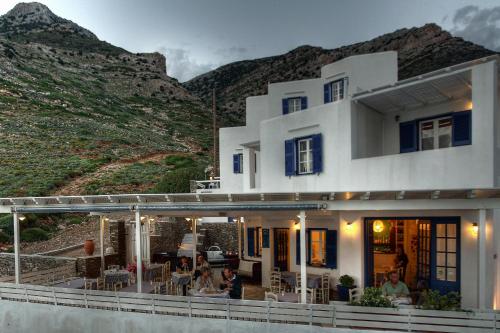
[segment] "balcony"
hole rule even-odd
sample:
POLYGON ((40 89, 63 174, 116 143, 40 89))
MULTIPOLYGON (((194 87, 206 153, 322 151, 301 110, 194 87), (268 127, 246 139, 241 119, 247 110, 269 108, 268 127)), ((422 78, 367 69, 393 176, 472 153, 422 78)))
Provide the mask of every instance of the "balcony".
POLYGON ((190 183, 190 189, 191 193, 210 193, 217 192, 220 188, 220 177, 215 177, 214 179, 208 180, 191 180, 190 183))

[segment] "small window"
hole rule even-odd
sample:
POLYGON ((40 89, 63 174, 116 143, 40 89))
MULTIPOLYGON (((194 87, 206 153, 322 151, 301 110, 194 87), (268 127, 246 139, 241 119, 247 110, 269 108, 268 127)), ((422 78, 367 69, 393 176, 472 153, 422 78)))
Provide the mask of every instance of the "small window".
POLYGON ((332 82, 332 98, 333 102, 341 100, 344 98, 344 80, 342 79, 343 80, 339 80, 332 82))
POLYGON ((288 112, 291 113, 301 111, 301 98, 299 97, 297 98, 289 98, 288 101, 288 112))
POLYGON ((243 172, 243 153, 233 154, 233 173, 238 174, 242 174, 243 172))
POLYGON ((310 230, 309 233, 310 240, 309 244, 310 248, 309 255, 310 260, 310 265, 315 266, 326 266, 326 230, 310 230))
POLYGON ((312 138, 308 138, 304 139, 297 140, 298 156, 298 174, 305 174, 312 173, 313 169, 313 157, 312 142, 312 138))
POLYGON ((452 124, 453 124, 451 116, 444 117, 430 120, 420 121, 420 150, 430 150, 443 148, 447 148, 452 146, 452 124))
POLYGON ((260 257, 262 254, 262 228, 260 227, 256 227, 255 230, 255 250, 254 252, 256 257, 260 257))

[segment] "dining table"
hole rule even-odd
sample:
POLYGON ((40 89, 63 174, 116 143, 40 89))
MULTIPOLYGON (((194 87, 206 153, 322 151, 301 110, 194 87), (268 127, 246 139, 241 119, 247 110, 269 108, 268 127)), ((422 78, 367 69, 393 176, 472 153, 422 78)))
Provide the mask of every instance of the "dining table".
POLYGON ((229 293, 230 292, 219 290, 218 290, 214 292, 207 292, 199 291, 192 289, 190 290, 189 291, 189 295, 195 297, 214 298, 226 298, 224 299, 230 298, 229 293))
POLYGON ((128 284, 129 278, 129 271, 125 270, 105 270, 104 272, 104 276, 105 284, 121 283, 128 284))
POLYGON ((157 277, 162 275, 162 271, 163 265, 161 264, 151 264, 145 269, 144 276, 146 281, 151 281, 155 279, 157 277))
MULTIPOLYGON (((321 276, 319 275, 311 274, 307 274, 307 288, 317 289, 321 288, 321 276)), ((284 271, 285 272, 281 272, 281 279, 289 285, 293 287, 296 287, 296 272, 292 272, 284 271)))

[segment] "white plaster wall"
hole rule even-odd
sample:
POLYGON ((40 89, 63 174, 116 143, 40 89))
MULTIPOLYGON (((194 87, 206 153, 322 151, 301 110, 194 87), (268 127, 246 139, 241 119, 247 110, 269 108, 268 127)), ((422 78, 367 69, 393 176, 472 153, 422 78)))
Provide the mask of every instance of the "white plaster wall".
POLYGON ((282 99, 286 98, 307 96, 308 102, 308 109, 324 104, 323 87, 323 81, 320 79, 310 79, 306 80, 294 81, 268 84, 269 117, 265 119, 282 116, 282 99))

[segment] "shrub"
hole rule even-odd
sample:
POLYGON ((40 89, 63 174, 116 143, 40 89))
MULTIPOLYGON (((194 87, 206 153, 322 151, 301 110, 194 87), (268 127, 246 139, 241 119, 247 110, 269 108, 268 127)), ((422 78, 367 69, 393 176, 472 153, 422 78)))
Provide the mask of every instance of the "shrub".
POLYGON ((32 228, 29 228, 22 231, 20 235, 21 241, 31 242, 48 240, 49 239, 49 235, 47 232, 40 228, 36 227, 32 228))
POLYGON ((370 288, 365 288, 364 293, 361 297, 359 301, 355 302, 351 302, 351 305, 371 307, 394 307, 389 299, 382 295, 382 290, 378 288, 372 287, 368 287, 370 288))
POLYGON ((194 167, 192 168, 185 168, 171 171, 166 174, 158 183, 153 190, 153 192, 158 193, 189 193, 191 189, 190 188, 190 180, 204 179, 204 169, 199 167, 194 167))
POLYGON ((1 231, 0 232, 0 243, 9 243, 10 241, 10 237, 5 233, 1 231))
POLYGON ((461 309, 461 297, 459 293, 455 292, 450 292, 442 296, 439 291, 435 290, 430 290, 423 293, 423 302, 420 307, 425 310, 430 310, 457 311, 461 309))
POLYGON ((166 165, 172 166, 176 169, 184 168, 188 167, 192 167, 195 165, 195 161, 190 157, 188 157, 177 155, 170 155, 172 156, 167 156, 164 161, 166 165))
POLYGON ((348 275, 342 275, 339 279, 340 284, 344 287, 348 288, 352 288, 354 285, 354 278, 348 275))

